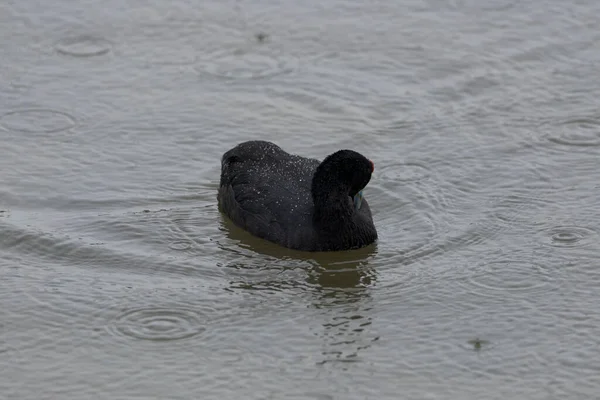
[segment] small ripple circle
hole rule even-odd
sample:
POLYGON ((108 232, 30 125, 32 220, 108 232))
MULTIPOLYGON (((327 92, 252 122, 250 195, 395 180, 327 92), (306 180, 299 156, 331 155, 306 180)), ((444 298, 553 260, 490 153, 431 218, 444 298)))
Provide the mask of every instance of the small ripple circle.
POLYGON ((600 146, 600 121, 596 118, 577 118, 575 119, 570 119, 562 122, 557 125, 558 130, 557 134, 550 136, 549 141, 566 146, 585 147, 595 147, 600 146))
POLYGON ((558 283, 550 270, 543 265, 523 260, 496 260, 476 266, 469 273, 466 279, 461 279, 459 283, 470 292, 483 296, 501 299, 508 295, 517 296, 529 296, 550 290, 558 283))
POLYGON ((10 111, 0 115, 0 125, 7 130, 28 133, 54 133, 70 129, 75 126, 76 122, 75 118, 69 114, 65 112, 50 109, 40 108, 34 108, 30 109, 26 109, 10 111))
POLYGON ((111 331, 116 334, 136 339, 154 341, 170 341, 190 338, 202 332, 206 329, 204 325, 204 320, 198 313, 193 310, 185 308, 173 308, 147 307, 145 308, 131 309, 119 315, 113 322, 110 327, 111 331))
POLYGON ((280 55, 272 51, 254 48, 246 50, 219 50, 206 53, 199 62, 196 68, 201 72, 220 78, 239 80, 249 80, 264 79, 291 72, 296 68, 296 59, 289 55, 280 55))
POLYGON ((101 37, 97 37, 92 35, 80 35, 76 36, 61 39, 55 46, 56 51, 60 54, 77 57, 90 57, 103 55, 107 53, 111 50, 112 46, 111 42, 101 37))
POLYGON ((186 241, 177 241, 170 243, 168 246, 170 249, 178 251, 182 251, 187 250, 191 248, 191 243, 186 241))
POLYGON ((386 181, 419 181, 428 178, 431 174, 431 172, 427 166, 416 163, 403 163, 399 164, 391 164, 383 166, 379 169, 378 179, 386 181))
POLYGON ((581 247, 591 243, 597 235, 596 232, 591 229, 577 226, 558 226, 542 231, 541 231, 543 243, 549 246, 558 247, 581 247))

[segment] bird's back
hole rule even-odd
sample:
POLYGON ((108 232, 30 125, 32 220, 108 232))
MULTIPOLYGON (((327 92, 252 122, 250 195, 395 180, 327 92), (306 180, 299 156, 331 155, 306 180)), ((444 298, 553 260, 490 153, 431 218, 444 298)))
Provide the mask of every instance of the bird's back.
POLYGON ((220 209, 237 225, 257 236, 288 247, 305 247, 304 243, 314 242, 314 231, 312 226, 313 204, 310 182, 320 161, 289 154, 271 142, 252 141, 240 144, 223 155, 220 187, 218 197, 220 209))

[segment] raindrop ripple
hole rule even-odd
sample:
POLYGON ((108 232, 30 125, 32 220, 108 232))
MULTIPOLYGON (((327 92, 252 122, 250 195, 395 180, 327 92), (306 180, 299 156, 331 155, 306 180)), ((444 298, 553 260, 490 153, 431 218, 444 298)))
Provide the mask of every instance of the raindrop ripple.
POLYGON ((170 341, 190 338, 205 331, 205 327, 201 316, 191 309, 181 308, 163 308, 145 307, 147 308, 132 309, 120 314, 109 327, 110 331, 116 334, 126 336, 132 338, 153 341, 170 341))

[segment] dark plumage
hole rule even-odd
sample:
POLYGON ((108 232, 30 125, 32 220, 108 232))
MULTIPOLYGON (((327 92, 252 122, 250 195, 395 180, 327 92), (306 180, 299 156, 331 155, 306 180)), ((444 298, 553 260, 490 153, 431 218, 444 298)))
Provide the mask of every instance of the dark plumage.
POLYGON ((322 163, 317 160, 289 154, 273 143, 262 141, 249 141, 240 144, 225 153, 222 158, 222 167, 218 197, 219 209, 237 225, 254 235, 289 248, 308 251, 333 251, 359 248, 373 243, 378 237, 366 199, 353 203, 354 196, 362 196, 361 191, 369 182, 373 171, 373 162, 353 150, 341 150, 329 155, 322 163))

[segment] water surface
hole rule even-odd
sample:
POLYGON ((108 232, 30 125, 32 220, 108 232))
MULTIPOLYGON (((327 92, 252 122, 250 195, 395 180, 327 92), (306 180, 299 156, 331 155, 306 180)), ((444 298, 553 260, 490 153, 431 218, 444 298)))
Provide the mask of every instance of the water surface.
POLYGON ((312 1, 52 1, 8 0, 0 4, 0 303, 0 393, 6 399, 165 399, 507 399, 593 398, 600 390, 599 236, 600 126, 600 3, 593 1, 369 1, 344 0, 312 1), (219 215, 215 201, 222 153, 247 139, 272 140, 288 151, 321 159, 340 148, 353 148, 375 161, 375 174, 365 191, 381 238, 376 245, 356 251, 318 256, 290 251, 253 238, 219 215))

